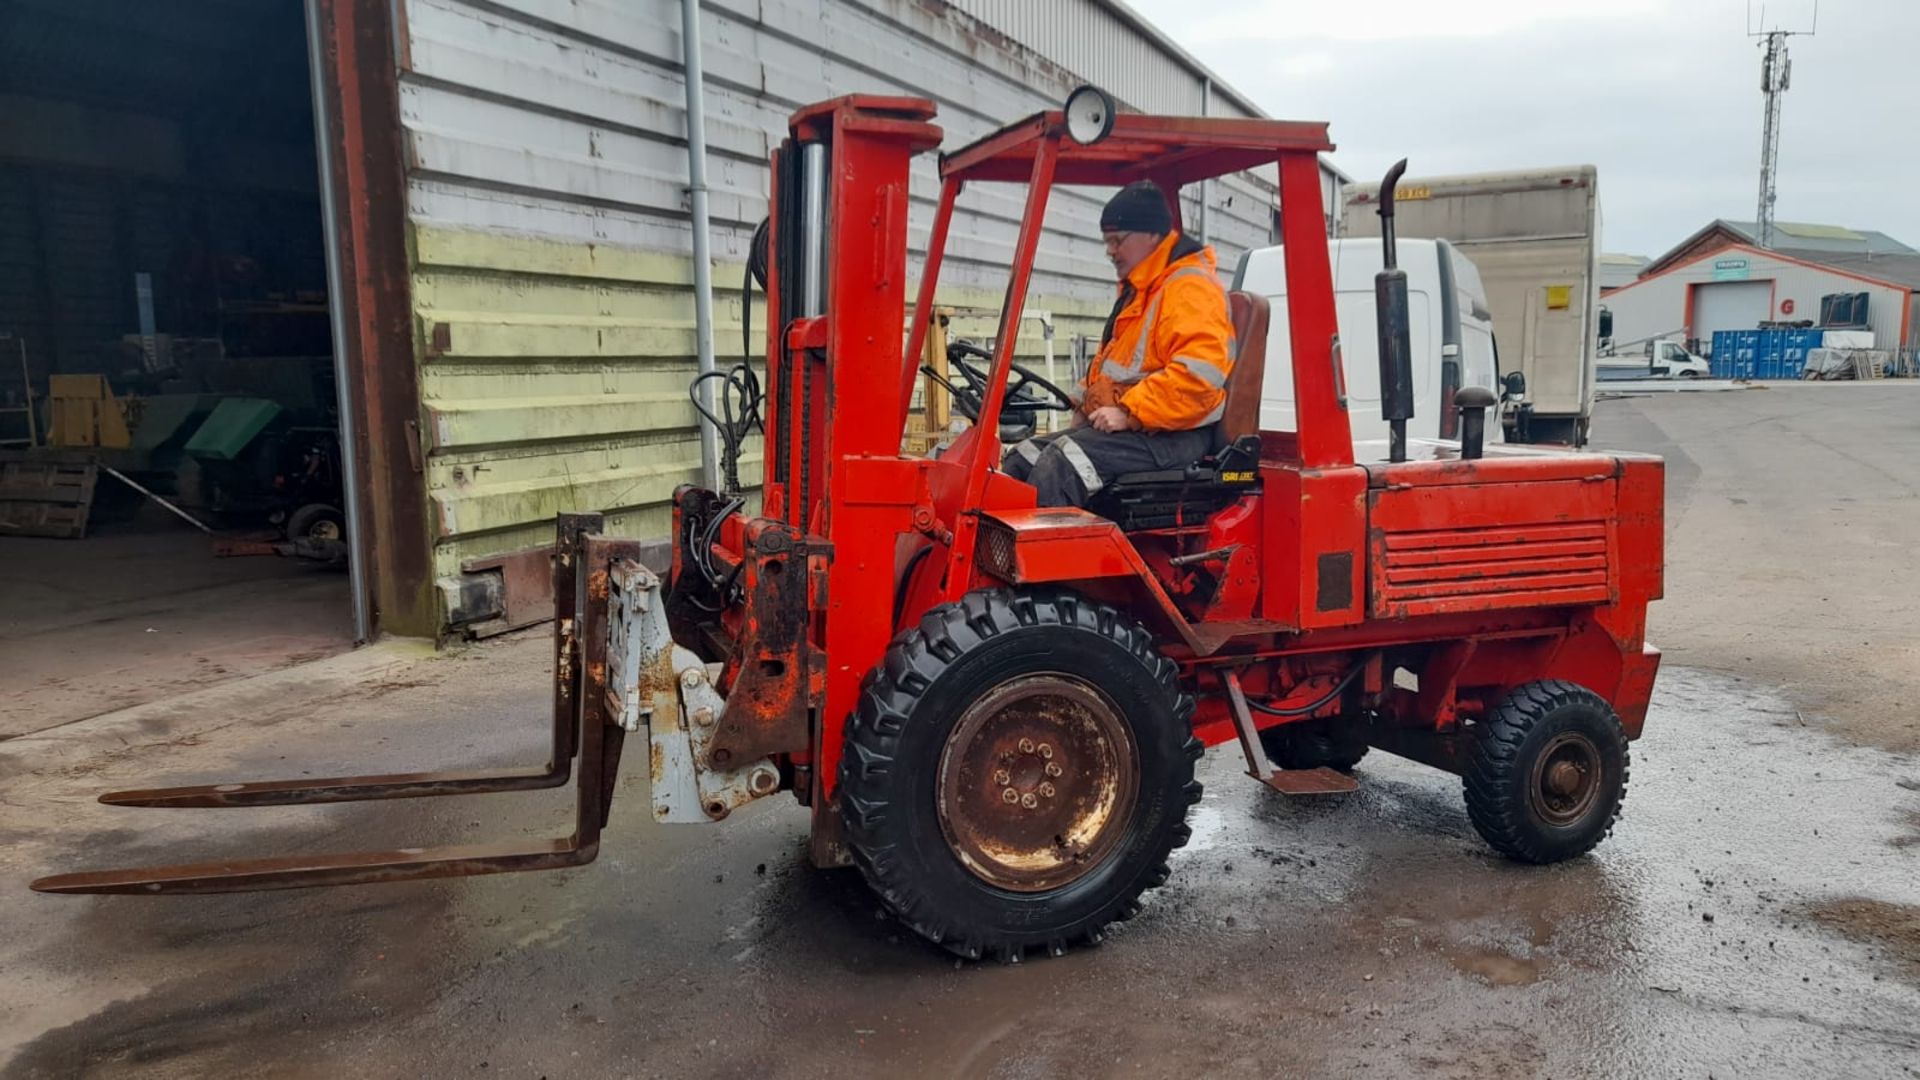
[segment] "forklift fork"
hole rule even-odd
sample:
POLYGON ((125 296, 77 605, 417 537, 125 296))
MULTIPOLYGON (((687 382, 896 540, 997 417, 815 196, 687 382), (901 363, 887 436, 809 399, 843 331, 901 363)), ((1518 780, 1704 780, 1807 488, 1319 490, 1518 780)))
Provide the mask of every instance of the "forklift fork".
POLYGON ((121 791, 100 796, 109 805, 181 808, 302 805, 543 789, 566 784, 580 759, 574 826, 571 836, 551 839, 310 856, 279 857, 54 875, 31 883, 37 892, 165 894, 239 892, 492 874, 582 865, 596 858, 600 831, 606 825, 627 727, 609 723, 606 698, 609 578, 615 565, 637 566, 637 542, 600 537, 601 514, 562 514, 559 519, 552 578, 556 606, 552 746, 545 767, 357 776, 121 791))

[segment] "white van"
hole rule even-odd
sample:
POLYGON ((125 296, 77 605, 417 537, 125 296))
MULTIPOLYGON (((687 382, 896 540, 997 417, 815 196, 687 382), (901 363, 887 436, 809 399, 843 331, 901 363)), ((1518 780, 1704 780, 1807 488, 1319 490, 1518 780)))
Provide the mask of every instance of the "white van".
MULTIPOLYGON (((1445 240, 1402 239, 1397 242, 1398 263, 1407 272, 1415 415, 1408 423, 1408 437, 1457 439, 1458 414, 1452 396, 1463 386, 1481 386, 1500 394, 1492 319, 1478 269, 1445 240)), ((1384 262, 1379 239, 1349 238, 1328 241, 1353 438, 1356 442, 1387 439, 1389 426, 1380 415, 1379 370, 1374 279, 1384 262)), ((1286 302, 1287 288, 1282 247, 1251 250, 1242 257, 1231 288, 1268 297, 1271 309, 1260 427, 1270 430, 1296 430, 1286 302)))

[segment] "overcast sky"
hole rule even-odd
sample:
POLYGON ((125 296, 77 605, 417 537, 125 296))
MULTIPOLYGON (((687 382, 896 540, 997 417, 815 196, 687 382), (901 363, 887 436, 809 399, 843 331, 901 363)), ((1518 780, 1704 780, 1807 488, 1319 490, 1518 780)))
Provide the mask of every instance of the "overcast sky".
MULTIPOLYGON (((1393 160, 1407 155, 1413 175, 1591 163, 1599 169, 1606 251, 1658 255, 1715 217, 1749 221, 1755 216, 1763 107, 1759 49, 1746 35, 1747 4, 1740 0, 1131 0, 1130 4, 1275 118, 1329 120, 1337 165, 1356 178, 1376 179, 1393 160)), ((1776 219, 1877 229, 1920 248, 1920 0, 1822 0, 1816 36, 1789 39, 1793 84, 1784 99, 1776 219)), ((1766 21, 1786 30, 1808 26, 1813 0, 1769 0, 1766 21)))

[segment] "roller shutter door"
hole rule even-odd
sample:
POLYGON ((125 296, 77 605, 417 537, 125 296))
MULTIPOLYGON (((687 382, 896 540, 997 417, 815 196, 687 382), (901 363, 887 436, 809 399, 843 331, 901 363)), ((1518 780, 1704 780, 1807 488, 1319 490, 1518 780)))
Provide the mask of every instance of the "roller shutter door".
POLYGON ((1769 281, 1745 281, 1708 283, 1695 286, 1692 336, 1710 341, 1714 332, 1725 330, 1751 330, 1770 317, 1773 284, 1769 281))

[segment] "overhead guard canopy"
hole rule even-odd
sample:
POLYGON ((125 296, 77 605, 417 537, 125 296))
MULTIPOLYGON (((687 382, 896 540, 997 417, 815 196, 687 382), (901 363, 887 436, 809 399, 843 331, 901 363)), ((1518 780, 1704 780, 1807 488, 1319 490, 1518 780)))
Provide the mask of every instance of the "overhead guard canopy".
POLYGON ((1037 113, 941 157, 941 176, 947 180, 1025 182, 1031 178, 1036 154, 1042 142, 1057 140, 1058 156, 1052 179, 1054 184, 1116 186, 1147 179, 1173 187, 1222 176, 1271 163, 1284 153, 1332 151, 1325 123, 1218 117, 1169 117, 1122 113, 1115 116, 1111 134, 1092 145, 1082 145, 1065 136, 1066 122, 1063 111, 1037 113))

